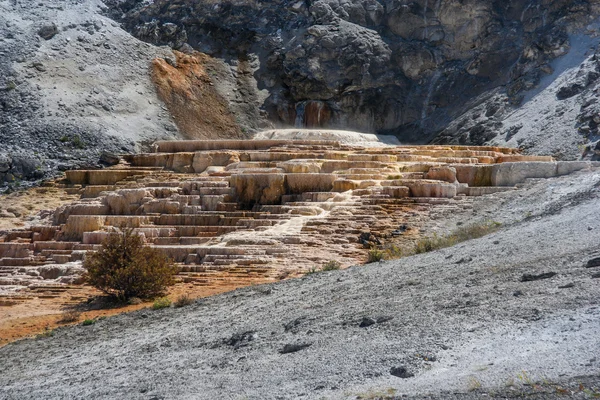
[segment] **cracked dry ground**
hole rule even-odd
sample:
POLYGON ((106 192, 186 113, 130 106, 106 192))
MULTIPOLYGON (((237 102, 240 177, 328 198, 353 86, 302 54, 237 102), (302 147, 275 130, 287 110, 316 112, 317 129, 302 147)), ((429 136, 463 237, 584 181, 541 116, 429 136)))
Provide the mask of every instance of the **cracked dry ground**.
POLYGON ((2 198, 3 212, 10 213, 9 200, 19 202, 25 198, 40 198, 43 208, 56 208, 54 212, 43 211, 20 228, 0 231, 0 344, 57 326, 65 310, 76 309, 83 311, 79 319, 100 317, 149 306, 142 304, 110 308, 94 289, 82 284, 81 262, 86 252, 96 250, 114 227, 129 227, 144 238, 147 244, 160 249, 174 259, 179 267, 178 282, 168 293, 172 299, 184 293, 194 297, 207 296, 245 286, 296 277, 321 268, 326 261, 335 260, 345 267, 366 262, 370 248, 408 248, 447 216, 472 207, 472 197, 515 189, 515 185, 527 178, 546 178, 592 167, 590 162, 556 162, 549 157, 522 156, 514 149, 486 147, 434 146, 369 148, 343 145, 336 141, 225 140, 158 142, 155 153, 126 156, 119 164, 104 170, 68 171, 64 181, 2 198))

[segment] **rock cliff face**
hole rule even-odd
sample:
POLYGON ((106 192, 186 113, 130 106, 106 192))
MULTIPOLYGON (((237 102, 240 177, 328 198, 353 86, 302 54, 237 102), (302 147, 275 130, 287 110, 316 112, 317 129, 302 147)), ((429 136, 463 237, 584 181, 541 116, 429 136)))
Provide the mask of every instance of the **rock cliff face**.
POLYGON ((550 61, 569 53, 575 33, 594 34, 596 27, 593 22, 600 12, 600 2, 596 0, 523 0, 511 1, 455 0, 443 1, 425 0, 407 1, 389 0, 245 1, 159 0, 152 2, 111 0, 108 4, 114 17, 122 20, 126 28, 140 39, 186 51, 194 49, 237 63, 251 61, 258 89, 266 99, 256 106, 266 111, 272 121, 285 125, 339 128, 396 135, 405 141, 427 142, 458 116, 490 96, 490 90, 502 87, 509 105, 518 105, 523 99, 523 94, 553 72, 550 61))

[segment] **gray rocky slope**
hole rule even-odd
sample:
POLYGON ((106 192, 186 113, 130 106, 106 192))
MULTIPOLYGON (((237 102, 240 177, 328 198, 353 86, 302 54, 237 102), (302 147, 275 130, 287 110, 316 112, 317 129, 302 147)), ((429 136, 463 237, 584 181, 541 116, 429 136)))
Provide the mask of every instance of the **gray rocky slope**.
POLYGON ((553 73, 545 77, 536 88, 521 93, 521 104, 517 107, 512 105, 507 94, 501 90, 496 90, 455 120, 434 139, 433 143, 474 144, 488 144, 521 148, 527 153, 551 155, 559 159, 575 159, 583 156, 598 159, 596 144, 599 138, 600 108, 597 96, 600 86, 600 65, 597 40, 583 36, 579 36, 572 39, 574 45, 569 54, 551 63, 553 73))
POLYGON ((485 395, 500 398, 513 398, 526 391, 538 392, 530 398, 554 398, 564 392, 583 399, 599 390, 600 268, 587 262, 599 256, 600 224, 598 219, 600 171, 596 170, 560 178, 527 182, 521 190, 477 198, 474 207, 447 219, 434 219, 427 230, 444 233, 467 221, 475 222, 493 219, 504 225, 497 233, 438 251, 393 261, 352 267, 346 270, 319 273, 281 283, 251 287, 197 301, 193 305, 178 309, 144 310, 99 321, 93 325, 58 329, 52 337, 20 341, 0 348, 0 399, 72 398, 185 399, 342 399, 386 393, 421 398, 480 398, 485 395), (571 387, 574 393, 559 391, 571 387))
POLYGON ((80 166, 98 166, 103 151, 121 153, 135 151, 142 142, 177 136, 177 131, 170 117, 157 98, 148 72, 151 58, 171 54, 168 48, 161 49, 133 38, 110 19, 101 15, 104 4, 98 0, 74 1, 20 1, 0 1, 0 182, 42 178, 55 171, 80 166))

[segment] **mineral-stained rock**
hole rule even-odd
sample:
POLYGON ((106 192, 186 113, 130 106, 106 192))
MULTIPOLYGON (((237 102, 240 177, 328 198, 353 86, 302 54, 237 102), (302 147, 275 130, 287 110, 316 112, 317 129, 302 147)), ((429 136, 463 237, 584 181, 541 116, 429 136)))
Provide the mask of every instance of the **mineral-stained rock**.
POLYGON ((286 177, 287 194, 300 194, 308 192, 329 192, 332 190, 336 175, 332 174, 306 173, 288 173, 286 177))
POLYGON ((232 175, 230 181, 231 186, 234 188, 236 195, 241 203, 250 205, 259 204, 280 204, 282 196, 286 193, 285 186, 285 174, 254 174, 250 175, 243 174, 241 175, 232 175))
POLYGON ((425 176, 426 179, 437 180, 453 183, 457 182, 457 176, 456 178, 457 173, 455 168, 446 166, 444 167, 433 167, 429 170, 425 176))
POLYGON ((231 164, 236 163, 240 161, 239 152, 231 151, 215 151, 211 152, 197 152, 194 154, 192 167, 194 172, 199 173, 203 172, 210 166, 227 166, 231 164))
POLYGON ((102 216, 76 215, 71 215, 61 230, 63 237, 73 240, 82 240, 84 232, 96 231, 101 229, 104 225, 106 217, 102 216))
POLYGON ((513 186, 517 183, 523 182, 526 178, 550 178, 558 175, 557 167, 557 163, 553 162, 526 162, 514 163, 510 162, 495 165, 492 167, 491 182, 492 186, 513 186))

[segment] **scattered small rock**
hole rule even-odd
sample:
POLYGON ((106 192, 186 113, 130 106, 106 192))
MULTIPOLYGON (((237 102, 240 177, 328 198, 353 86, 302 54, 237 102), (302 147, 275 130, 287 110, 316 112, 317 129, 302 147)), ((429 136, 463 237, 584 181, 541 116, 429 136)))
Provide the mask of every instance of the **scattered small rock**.
POLYGON ((471 262, 473 260, 472 257, 464 257, 466 258, 462 258, 456 262, 455 263, 455 264, 459 264, 471 262))
POLYGON ((397 366, 399 367, 392 367, 390 370, 390 374, 397 377, 402 378, 404 379, 409 378, 414 376, 414 374, 408 371, 406 367, 402 366, 397 366))
POLYGON ((569 283, 558 287, 559 289, 563 289, 570 288, 574 287, 576 285, 573 283, 569 283))
POLYGON ((52 38, 58 33, 58 29, 56 25, 53 23, 52 24, 46 25, 41 27, 37 32, 39 36, 46 40, 48 40, 52 38))
POLYGON ((594 279, 596 279, 600 278, 600 272, 592 274, 591 278, 594 279))
POLYGON ((518 290, 514 292, 513 295, 515 297, 519 297, 524 295, 524 293, 520 290, 518 290))
POLYGON ((297 333, 297 329, 300 324, 307 319, 303 315, 302 317, 296 318, 296 319, 285 324, 284 323, 284 328, 285 332, 290 332, 297 333))
POLYGON ((542 280, 551 278, 557 275, 557 273, 553 272, 546 272, 548 273, 537 274, 539 275, 528 274, 524 274, 521 278, 521 282, 528 282, 542 280))
POLYGON ((591 268, 600 267, 600 257, 598 257, 596 258, 590 259, 587 263, 586 268, 591 268))
POLYGON ((247 346, 256 339, 256 332, 252 331, 247 331, 242 333, 237 333, 233 335, 225 341, 226 344, 231 346, 235 349, 239 349, 239 348, 247 346))
POLYGON ((43 63, 39 62, 36 62, 31 65, 38 71, 41 72, 45 72, 46 70, 46 68, 43 63))
POLYGON ((294 353, 309 347, 313 344, 311 343, 297 343, 293 344, 286 344, 283 348, 283 349, 279 351, 282 354, 294 353))
POLYGON ((359 327, 362 328, 368 327, 373 325, 377 323, 376 322, 374 319, 367 317, 363 317, 362 321, 360 322, 359 327))

